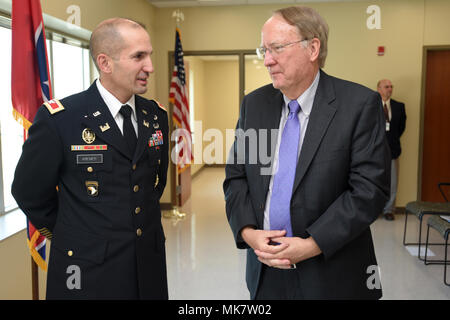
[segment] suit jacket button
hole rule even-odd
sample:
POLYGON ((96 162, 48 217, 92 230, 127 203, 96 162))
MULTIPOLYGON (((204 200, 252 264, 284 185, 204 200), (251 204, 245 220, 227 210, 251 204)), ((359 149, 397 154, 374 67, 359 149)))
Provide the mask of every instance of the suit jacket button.
POLYGON ((73 256, 73 252, 74 251, 70 250, 67 252, 68 256, 71 256, 69 257, 73 256))
POLYGON ((140 207, 136 207, 135 212, 135 214, 139 214, 141 212, 141 208, 140 207))
POLYGON ((133 188, 133 190, 135 193, 139 191, 139 186, 137 185, 136 184, 133 188))
POLYGON ((140 237, 142 235, 142 231, 139 227, 136 231, 137 236, 140 237))
POLYGON ((87 170, 90 174, 91 173, 93 172, 93 168, 92 167, 88 167, 87 170))

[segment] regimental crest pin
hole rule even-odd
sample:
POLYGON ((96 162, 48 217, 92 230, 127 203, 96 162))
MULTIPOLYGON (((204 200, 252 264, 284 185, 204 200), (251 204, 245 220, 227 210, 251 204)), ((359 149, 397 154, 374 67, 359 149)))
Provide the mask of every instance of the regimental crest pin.
POLYGON ((88 144, 92 144, 95 140, 95 133, 89 128, 85 128, 82 132, 82 138, 84 142, 88 144))

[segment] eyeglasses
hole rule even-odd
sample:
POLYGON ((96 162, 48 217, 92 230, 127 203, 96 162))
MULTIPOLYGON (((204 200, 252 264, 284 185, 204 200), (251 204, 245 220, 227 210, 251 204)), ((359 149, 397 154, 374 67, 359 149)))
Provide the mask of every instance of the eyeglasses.
POLYGON ((269 51, 270 54, 275 57, 279 55, 283 52, 285 48, 293 44, 299 43, 300 42, 307 41, 310 39, 304 39, 296 41, 280 45, 269 46, 268 48, 262 46, 256 49, 256 52, 259 59, 264 59, 267 51, 269 51))

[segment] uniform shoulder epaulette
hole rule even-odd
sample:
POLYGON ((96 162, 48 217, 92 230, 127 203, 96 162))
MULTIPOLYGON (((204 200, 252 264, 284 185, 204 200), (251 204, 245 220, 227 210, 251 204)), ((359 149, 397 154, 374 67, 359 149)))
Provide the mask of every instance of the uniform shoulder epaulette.
POLYGON ((52 115, 59 112, 64 110, 65 109, 64 107, 59 100, 54 99, 46 102, 44 102, 44 104, 48 110, 52 115))
POLYGON ((167 111, 164 106, 157 101, 158 100, 153 100, 158 106, 159 108, 163 110, 167 113, 167 111))

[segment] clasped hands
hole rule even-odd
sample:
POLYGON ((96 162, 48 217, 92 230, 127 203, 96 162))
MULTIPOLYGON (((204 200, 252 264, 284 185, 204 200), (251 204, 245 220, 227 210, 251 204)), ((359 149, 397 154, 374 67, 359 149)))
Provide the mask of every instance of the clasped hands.
POLYGON ((312 237, 304 239, 299 237, 285 237, 286 231, 284 230, 257 230, 251 227, 244 227, 241 232, 241 235, 244 240, 254 251, 257 256, 259 261, 271 267, 283 269, 290 269, 292 265, 318 255, 322 252, 312 237))

